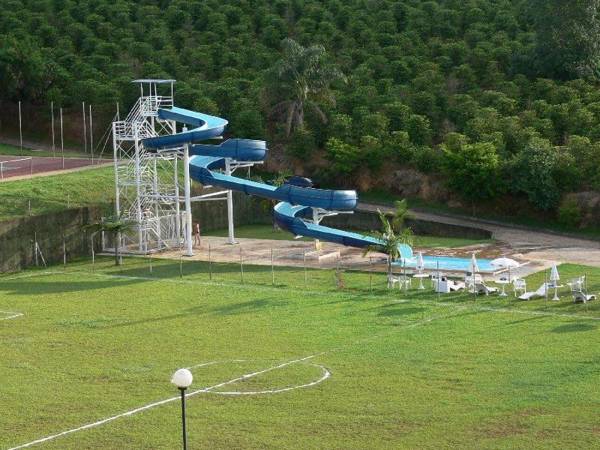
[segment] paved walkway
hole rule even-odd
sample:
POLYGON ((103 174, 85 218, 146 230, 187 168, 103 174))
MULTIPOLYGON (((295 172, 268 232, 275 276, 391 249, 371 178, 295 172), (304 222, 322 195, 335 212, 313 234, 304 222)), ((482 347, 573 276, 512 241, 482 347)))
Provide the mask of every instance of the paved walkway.
MULTIPOLYGON (((418 219, 442 223, 475 227, 490 231, 495 239, 506 246, 506 250, 518 258, 533 261, 540 261, 545 263, 564 262, 600 267, 600 242, 585 239, 563 236, 556 234, 538 231, 528 230, 507 225, 495 224, 489 222, 459 217, 453 217, 432 213, 416 211, 411 211, 414 217, 418 219)), ((358 209, 372 211, 380 210, 393 212, 393 208, 379 205, 360 203, 358 209)))

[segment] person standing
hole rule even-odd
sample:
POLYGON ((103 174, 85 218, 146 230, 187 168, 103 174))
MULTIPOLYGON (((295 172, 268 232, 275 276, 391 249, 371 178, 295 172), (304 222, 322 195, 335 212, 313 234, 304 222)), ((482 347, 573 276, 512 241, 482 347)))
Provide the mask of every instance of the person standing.
POLYGON ((201 247, 201 243, 200 224, 198 223, 196 223, 194 227, 194 247, 201 247))

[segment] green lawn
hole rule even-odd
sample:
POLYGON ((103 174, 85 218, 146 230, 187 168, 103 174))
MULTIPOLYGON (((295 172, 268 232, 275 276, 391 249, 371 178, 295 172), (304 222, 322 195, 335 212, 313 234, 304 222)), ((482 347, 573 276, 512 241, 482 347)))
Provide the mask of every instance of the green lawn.
POLYGON ((65 209, 69 207, 77 207, 104 204, 109 204, 114 197, 114 170, 111 166, 64 174, 33 178, 0 183, 0 221, 29 215, 28 206, 31 201, 31 214, 36 215, 65 209))
MULTIPOLYGON (((300 269, 276 268, 274 287, 269 267, 246 266, 242 285, 238 265, 185 262, 181 269, 178 261, 131 259, 116 269, 107 257, 95 265, 72 263, 67 266, 0 277, 0 311, 24 313, 12 319, 0 321, 1 381, 0 448, 11 447, 111 417, 178 394, 168 379, 176 368, 215 363, 193 368, 195 389, 231 382, 187 399, 190 448, 591 448, 597 445, 600 415, 598 323, 600 318, 600 302, 574 306, 566 296, 561 302, 503 300, 498 297, 478 298, 465 294, 438 297, 429 291, 387 292, 383 273, 374 276, 371 290, 367 273, 345 273, 346 289, 336 290, 332 271, 308 271, 306 282, 300 269), (249 392, 293 388, 323 379, 328 370, 332 376, 315 385, 278 393, 247 395, 217 395, 220 391, 249 392), (262 372, 237 381, 243 374, 262 372)), ((180 446, 179 404, 175 401, 47 441, 39 447, 53 449, 98 448, 136 448, 171 449, 180 446)), ((600 269, 561 265, 562 279, 587 272, 591 291, 600 291, 600 269)), ((544 275, 535 275, 529 282, 535 289, 544 275)))
MULTIPOLYGON (((478 244, 492 243, 494 240, 458 238, 454 238, 431 236, 415 236, 414 245, 416 247, 431 248, 435 247, 454 248, 478 244)), ((278 230, 274 230, 271 225, 243 225, 235 228, 235 237, 240 238, 267 239, 280 240, 290 240, 294 238, 289 232, 278 230)), ((208 236, 213 236, 224 237, 228 236, 228 229, 219 230, 209 231, 205 233, 208 236)), ((301 238, 301 240, 308 241, 313 240, 308 238, 301 238)))

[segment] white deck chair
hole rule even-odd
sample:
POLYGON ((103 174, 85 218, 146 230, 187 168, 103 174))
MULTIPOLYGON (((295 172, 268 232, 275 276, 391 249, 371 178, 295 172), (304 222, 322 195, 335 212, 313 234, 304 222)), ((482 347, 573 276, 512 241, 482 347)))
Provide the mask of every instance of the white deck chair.
POLYGON ((407 289, 411 287, 411 279, 412 278, 401 275, 395 276, 397 275, 389 275, 388 278, 388 288, 392 288, 396 285, 398 285, 398 289, 402 289, 406 284, 407 289))
POLYGON ((464 282, 465 286, 470 292, 474 292, 475 285, 478 283, 482 283, 483 281, 483 277, 479 274, 473 274, 469 272, 467 272, 465 276, 465 278, 464 282))
POLYGON ((590 294, 586 294, 582 291, 572 291, 572 292, 574 303, 582 302, 583 303, 587 303, 588 301, 595 300, 597 296, 590 294))
POLYGON ((571 291, 573 296, 574 303, 582 302, 583 303, 587 303, 588 301, 595 300, 597 296, 585 293, 586 280, 584 275, 580 277, 576 278, 567 283, 571 287, 571 291))
POLYGON ((401 277, 399 276, 392 275, 388 275, 388 288, 393 288, 397 283, 399 290, 401 287, 401 277))
POLYGON ((475 283, 474 289, 477 294, 483 294, 487 295, 498 292, 498 288, 488 286, 483 282, 477 282, 479 283, 475 283))
POLYGON ((552 287, 549 283, 543 283, 538 290, 534 291, 526 292, 520 296, 518 298, 522 300, 529 300, 535 298, 539 298, 544 297, 548 294, 548 289, 552 287))
POLYGON ((520 278, 518 278, 513 280, 513 289, 515 297, 516 297, 519 292, 522 295, 526 293, 527 292, 526 281, 527 280, 520 278))
POLYGON ((453 281, 451 280, 447 282, 450 284, 450 290, 453 291, 458 291, 464 289, 465 289, 465 283, 460 281, 453 281))

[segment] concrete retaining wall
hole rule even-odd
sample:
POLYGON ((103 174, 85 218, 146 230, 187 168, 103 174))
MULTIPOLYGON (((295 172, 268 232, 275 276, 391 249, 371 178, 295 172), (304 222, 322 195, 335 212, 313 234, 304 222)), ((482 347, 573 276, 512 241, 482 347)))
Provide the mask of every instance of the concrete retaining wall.
MULTIPOLYGON (((490 239, 492 236, 491 232, 480 228, 448 224, 412 219, 408 219, 405 224, 412 228, 413 232, 418 235, 480 239, 490 239)), ((378 215, 374 212, 357 210, 352 214, 342 214, 324 219, 322 224, 343 229, 350 229, 360 231, 365 231, 380 230, 381 224, 378 215)))

